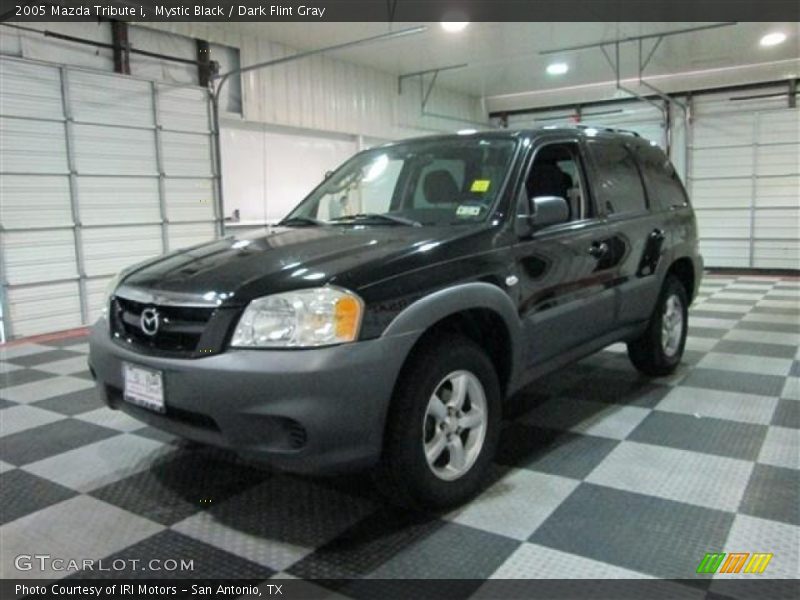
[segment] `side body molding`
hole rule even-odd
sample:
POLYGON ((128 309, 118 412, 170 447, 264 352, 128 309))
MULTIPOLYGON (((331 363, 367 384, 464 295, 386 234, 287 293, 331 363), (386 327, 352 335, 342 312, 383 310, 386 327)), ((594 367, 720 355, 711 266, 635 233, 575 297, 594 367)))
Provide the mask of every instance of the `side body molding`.
POLYGON ((433 325, 445 318, 460 312, 473 309, 488 309, 497 314, 505 323, 510 339, 512 363, 508 385, 509 394, 516 390, 516 383, 519 379, 523 353, 522 326, 515 304, 505 291, 495 285, 483 282, 471 282, 448 287, 424 296, 401 311, 391 322, 383 332, 382 337, 401 335, 417 334, 417 338, 433 325))

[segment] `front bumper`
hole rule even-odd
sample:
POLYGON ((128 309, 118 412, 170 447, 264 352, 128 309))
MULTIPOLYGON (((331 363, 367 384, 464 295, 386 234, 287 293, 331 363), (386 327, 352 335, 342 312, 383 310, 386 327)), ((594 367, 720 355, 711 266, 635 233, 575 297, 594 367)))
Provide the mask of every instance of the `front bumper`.
POLYGON ((101 319, 91 331, 89 360, 99 394, 107 404, 155 427, 188 439, 232 449, 241 455, 257 458, 285 470, 310 473, 367 467, 377 461, 381 451, 384 422, 395 381, 417 335, 408 334, 324 348, 297 350, 248 350, 232 349, 217 355, 194 359, 179 359, 148 356, 121 347, 110 339, 107 321, 101 319), (123 361, 163 371, 166 414, 160 414, 132 405, 122 399, 123 361))

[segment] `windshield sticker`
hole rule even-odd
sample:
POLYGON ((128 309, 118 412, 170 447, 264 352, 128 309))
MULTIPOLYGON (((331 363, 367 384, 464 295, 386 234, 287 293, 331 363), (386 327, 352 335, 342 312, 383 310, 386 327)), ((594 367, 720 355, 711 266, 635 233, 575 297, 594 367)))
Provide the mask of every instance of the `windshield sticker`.
POLYGON ((481 211, 483 207, 478 205, 461 205, 457 207, 456 216, 461 217, 472 217, 479 216, 481 211))
POLYGON ((490 186, 490 180, 484 179, 477 179, 473 181, 470 190, 472 192, 477 192, 484 193, 488 191, 490 186))

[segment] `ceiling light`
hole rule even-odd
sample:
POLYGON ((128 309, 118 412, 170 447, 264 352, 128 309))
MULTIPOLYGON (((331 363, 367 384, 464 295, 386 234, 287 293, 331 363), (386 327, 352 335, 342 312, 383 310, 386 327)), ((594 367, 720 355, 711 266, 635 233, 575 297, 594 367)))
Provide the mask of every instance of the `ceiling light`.
POLYGON ((774 32, 765 35, 761 38, 760 43, 761 46, 766 47, 774 46, 780 44, 785 41, 787 37, 785 33, 779 32, 774 32))
POLYGON ((441 26, 446 32, 453 33, 460 32, 464 30, 469 24, 469 22, 441 22, 441 26))
POLYGON ((560 75, 564 74, 568 72, 569 68, 567 64, 562 62, 557 63, 553 63, 549 65, 546 70, 548 74, 553 75, 560 75))

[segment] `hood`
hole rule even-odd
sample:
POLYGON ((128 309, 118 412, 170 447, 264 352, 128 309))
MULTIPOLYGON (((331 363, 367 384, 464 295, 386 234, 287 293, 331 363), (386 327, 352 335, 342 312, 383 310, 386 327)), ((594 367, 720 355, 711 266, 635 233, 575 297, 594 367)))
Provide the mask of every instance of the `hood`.
POLYGON ((267 294, 334 283, 344 277, 353 291, 385 275, 387 267, 416 254, 432 245, 441 248, 446 242, 465 238, 484 225, 438 227, 370 226, 333 226, 290 228, 276 227, 255 234, 230 237, 174 252, 133 268, 124 278, 125 285, 154 291, 215 297, 223 300, 224 305, 240 305, 267 294))

